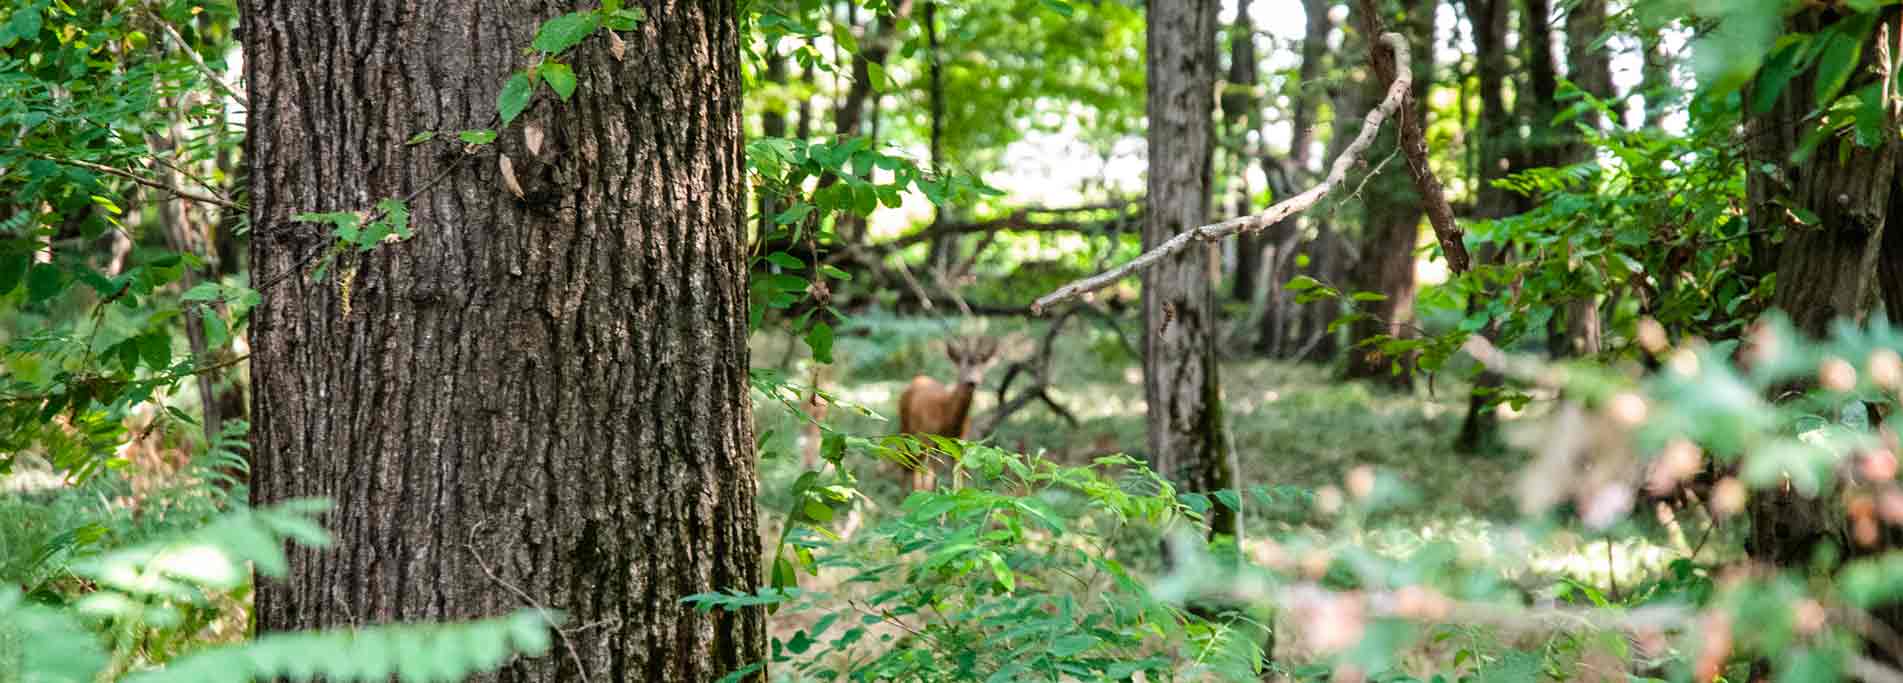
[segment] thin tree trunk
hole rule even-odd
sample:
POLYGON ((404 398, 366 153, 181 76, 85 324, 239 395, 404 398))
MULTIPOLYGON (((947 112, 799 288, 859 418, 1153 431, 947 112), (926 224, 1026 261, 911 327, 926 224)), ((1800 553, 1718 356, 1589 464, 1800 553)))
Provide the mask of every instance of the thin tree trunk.
MULTIPOLYGON (((1278 199, 1296 190, 1294 182, 1308 172, 1316 125, 1314 120, 1318 102, 1324 93, 1318 86, 1327 52, 1327 38, 1333 27, 1328 0, 1303 0, 1306 29, 1301 49, 1302 62, 1298 69, 1299 83, 1291 116, 1292 134, 1288 159, 1282 163, 1266 155, 1260 160, 1270 189, 1278 199)), ((1293 265, 1300 228, 1299 218, 1292 217, 1265 230, 1259 248, 1273 245, 1275 262, 1264 264, 1269 273, 1258 323, 1256 348, 1259 353, 1279 357, 1294 349, 1285 349, 1291 331, 1299 321, 1301 309, 1292 309, 1282 285, 1288 280, 1283 264, 1293 265)))
MULTIPOLYGON (((1483 219, 1502 218, 1518 211, 1519 203, 1513 194, 1494 183, 1516 169, 1513 162, 1523 144, 1514 128, 1514 115, 1506 106, 1505 92, 1510 80, 1509 54, 1506 46, 1511 0, 1465 0, 1476 49, 1476 75, 1481 103, 1477 117, 1480 138, 1476 217, 1483 219)), ((1483 371, 1476 377, 1474 389, 1470 394, 1468 410, 1455 444, 1457 449, 1467 452, 1477 451, 1495 433, 1497 421, 1493 408, 1489 405, 1491 394, 1501 386, 1502 377, 1490 371, 1483 371)), ((1494 249, 1484 247, 1475 259, 1482 263, 1501 257, 1494 249)), ((1490 324, 1481 334, 1491 338, 1496 328, 1490 324)))
MULTIPOLYGON (((191 254, 215 265, 217 256, 205 234, 193 220, 190 203, 183 198, 162 195, 156 198, 159 203, 157 211, 168 247, 181 254, 191 254)), ((198 372, 194 378, 199 395, 202 431, 208 446, 215 441, 222 431, 218 385, 219 372, 198 372)), ((191 306, 183 314, 183 323, 193 363, 200 366, 210 365, 212 361, 204 319, 205 307, 191 306)), ((175 120, 164 136, 148 136, 148 146, 158 155, 169 154, 185 136, 185 132, 175 120)), ((168 165, 158 164, 155 169, 159 179, 169 187, 189 187, 183 175, 168 165)), ((199 284, 199 276, 192 268, 185 268, 179 284, 187 290, 199 284)))
MULTIPOLYGON (((1145 383, 1149 455, 1156 470, 1190 491, 1212 491, 1234 486, 1233 469, 1225 445, 1216 350, 1217 329, 1214 293, 1208 269, 1211 249, 1192 249, 1145 272, 1143 277, 1145 383)), ((1212 101, 1216 69, 1217 0, 1156 0, 1148 6, 1148 142, 1149 166, 1143 246, 1148 250, 1182 232, 1207 224, 1213 139, 1212 101)), ((1234 535, 1238 529, 1235 514, 1220 504, 1211 511, 1212 531, 1234 535)))
POLYGON ((262 631, 498 615, 537 604, 570 615, 555 656, 509 663, 495 681, 711 681, 766 656, 761 611, 700 613, 680 601, 694 592, 758 587, 760 552, 748 387, 739 23, 733 3, 645 5, 647 19, 625 36, 626 54, 613 57, 598 34, 565 55, 582 84, 566 104, 546 92, 492 147, 464 160, 446 146, 405 146, 416 131, 490 126, 500 85, 523 61, 544 4, 483 0, 349 9, 323 0, 245 0, 242 10, 250 115, 252 255, 261 283, 298 266, 302 255, 329 242, 322 229, 290 220, 298 212, 360 210, 383 198, 409 196, 415 237, 333 263, 332 277, 351 271, 350 288, 293 276, 264 291, 254 322, 255 503, 322 495, 337 503, 325 522, 339 537, 335 549, 292 549, 287 580, 259 582, 255 612, 262 631), (529 199, 512 197, 498 176, 498 153, 508 155, 529 199), (546 133, 539 155, 525 148, 524 125, 546 133))
MULTIPOLYGON (((945 167, 943 140, 945 109, 942 68, 937 21, 937 3, 927 1, 923 11, 924 25, 927 39, 928 97, 930 124, 929 153, 932 171, 941 174, 945 167)), ((957 260, 961 235, 938 235, 933 238, 927 250, 927 267, 944 272, 957 260)), ((944 222, 944 208, 934 205, 933 210, 933 228, 944 222)))
MULTIPOLYGON (((1594 46, 1605 30, 1607 13, 1606 0, 1582 0, 1568 12, 1566 28, 1567 60, 1570 71, 1569 77, 1576 87, 1604 101, 1610 101, 1614 93, 1610 67, 1610 53, 1606 46, 1594 46)), ((1568 303, 1566 310, 1566 333, 1562 351, 1586 356, 1600 353, 1603 333, 1597 297, 1583 297, 1568 303)), ((1594 153, 1593 147, 1573 133, 1567 132, 1571 139, 1566 163, 1588 162, 1594 153)), ((1582 120, 1590 127, 1603 130, 1606 120, 1596 109, 1586 113, 1582 120)))
MULTIPOLYGON (((1238 0, 1235 17, 1229 30, 1230 58, 1228 75, 1221 101, 1228 130, 1225 136, 1234 179, 1239 186, 1234 198, 1232 215, 1238 216, 1250 214, 1252 206, 1246 171, 1252 162, 1248 147, 1248 132, 1257 128, 1260 120, 1258 100, 1254 92, 1258 85, 1258 68, 1253 35, 1254 31, 1249 12, 1250 0, 1238 0)), ((1244 303, 1254 303, 1257 282, 1262 266, 1262 249, 1268 236, 1266 232, 1244 232, 1235 242, 1236 255, 1231 286, 1231 298, 1244 303)))

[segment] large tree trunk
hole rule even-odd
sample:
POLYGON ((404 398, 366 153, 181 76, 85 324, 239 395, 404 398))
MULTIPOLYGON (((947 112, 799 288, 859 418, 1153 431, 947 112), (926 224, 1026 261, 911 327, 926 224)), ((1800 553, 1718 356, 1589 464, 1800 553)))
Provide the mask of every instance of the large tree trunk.
MULTIPOLYGON (((1748 112, 1743 136, 1747 141, 1749 223, 1755 230, 1783 226, 1786 238, 1770 250, 1777 266, 1777 285, 1771 304, 1786 313, 1799 331, 1812 337, 1825 337, 1836 319, 1861 320, 1875 303, 1877 258, 1889 229, 1903 226, 1885 224, 1894 217, 1892 191, 1898 180, 1898 148, 1892 135, 1875 148, 1859 147, 1850 136, 1833 136, 1800 163, 1791 158, 1804 135, 1819 123, 1806 117, 1820 105, 1814 99, 1814 71, 1793 77, 1768 113, 1748 112), (1804 209, 1818 216, 1814 225, 1797 225, 1789 216, 1804 209)), ((1817 544, 1827 542, 1859 554, 1880 550, 1849 544, 1838 501, 1801 498, 1785 489, 1754 492, 1747 507, 1752 527, 1745 547, 1753 559, 1785 567, 1806 567, 1817 544)), ((1815 31, 1835 19, 1834 12, 1806 10, 1786 20, 1793 31, 1815 31)), ((1869 80, 1875 52, 1874 34, 1864 49, 1865 63, 1844 90, 1853 91, 1869 80)), ((1877 615, 1894 629, 1903 621, 1893 609, 1877 615)))
POLYGON ((253 262, 262 282, 299 266, 301 256, 329 242, 319 227, 290 220, 298 212, 353 210, 413 192, 414 239, 339 258, 331 273, 355 271, 348 288, 294 276, 267 290, 253 322, 256 503, 322 495, 338 504, 325 520, 340 542, 331 551, 292 550, 288 579, 258 584, 258 628, 268 631, 494 615, 529 606, 515 592, 570 616, 573 655, 514 662, 488 681, 563 681, 588 680, 709 681, 764 657, 764 621, 760 611, 699 613, 680 602, 691 593, 758 586, 760 553, 747 373, 738 21, 733 3, 652 5, 617 58, 598 34, 565 56, 582 82, 571 102, 546 94, 491 147, 464 161, 442 146, 405 146, 411 133, 489 126, 503 79, 518 68, 546 4, 491 0, 349 8, 320 0, 245 0, 242 14, 251 115, 253 262), (509 155, 530 199, 513 198, 499 177, 497 152, 509 155), (539 156, 525 148, 524 124, 546 132, 539 156))
MULTIPOLYGON (((1212 248, 1190 248, 1146 271, 1143 277, 1145 383, 1149 455, 1157 471, 1191 491, 1210 491, 1235 485, 1225 443, 1215 342, 1218 334, 1213 284, 1209 269, 1212 248)), ((1147 251, 1178 234, 1207 223, 1213 141, 1213 106, 1218 0, 1155 0, 1147 7, 1149 164, 1143 246, 1147 251)), ((1222 505, 1212 510, 1212 530, 1234 535, 1237 518, 1222 505)))
MULTIPOLYGON (((1351 324, 1351 339, 1356 343, 1381 334, 1397 338, 1408 336, 1408 318, 1412 312, 1416 288, 1414 251, 1418 245, 1424 204, 1406 168, 1395 166, 1367 183, 1364 207, 1364 233, 1360 256, 1350 276, 1356 289, 1381 293, 1385 298, 1362 309, 1370 317, 1351 324)), ((1410 95, 1415 104, 1405 108, 1424 130, 1426 121, 1424 101, 1433 82, 1434 11, 1438 3, 1405 0, 1399 4, 1405 14, 1400 25, 1409 42, 1411 69, 1415 77, 1410 95)), ((1383 380, 1395 389, 1412 387, 1411 360, 1390 358, 1374 346, 1358 346, 1350 349, 1345 373, 1351 378, 1383 380), (1396 362, 1403 364, 1395 373, 1396 362)), ((1377 160, 1398 153, 1398 126, 1386 126, 1368 155, 1377 160)), ((1371 79, 1365 84, 1369 101, 1378 100, 1388 84, 1371 79)), ((1372 17, 1363 17, 1364 33, 1373 34, 1367 27, 1376 26, 1372 17)))

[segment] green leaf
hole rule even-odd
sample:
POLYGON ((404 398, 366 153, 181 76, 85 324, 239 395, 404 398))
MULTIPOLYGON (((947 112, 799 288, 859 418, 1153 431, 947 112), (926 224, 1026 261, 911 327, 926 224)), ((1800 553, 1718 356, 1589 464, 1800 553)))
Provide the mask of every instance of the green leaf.
POLYGON ((510 77, 502 89, 498 97, 498 110, 502 126, 507 126, 526 109, 533 93, 533 84, 527 73, 518 72, 510 77))
POLYGON ((805 268, 805 264, 798 259, 784 252, 777 251, 767 254, 766 260, 779 267, 790 270, 800 270, 805 268))
POLYGON ((27 279, 28 303, 36 303, 48 300, 59 294, 64 287, 65 283, 63 272, 59 267, 51 264, 34 264, 28 272, 27 279))
POLYGON ((427 130, 415 134, 406 141, 405 145, 416 145, 424 143, 434 139, 438 133, 427 130))
POLYGON ((406 202, 398 198, 388 198, 378 202, 376 208, 383 213, 384 217, 380 222, 388 226, 390 233, 395 235, 400 239, 409 239, 412 235, 409 224, 409 210, 406 202))
POLYGON ((182 301, 215 301, 223 298, 222 289, 217 283, 206 282, 196 285, 181 296, 182 301))
POLYGON ((468 144, 478 146, 488 145, 493 142, 497 137, 496 131, 489 129, 474 129, 461 131, 458 135, 459 139, 468 144))
POLYGON ((137 345, 140 356, 148 367, 155 369, 169 367, 171 359, 171 339, 169 333, 161 331, 146 334, 137 338, 137 345))
POLYGON ((31 255, 26 253, 0 255, 0 295, 10 293, 18 288, 32 262, 31 255))
POLYGON ((834 518, 834 513, 832 509, 821 501, 815 500, 808 500, 802 508, 808 518, 817 523, 824 524, 829 522, 834 518))
POLYGON ((577 80, 570 66, 566 64, 551 61, 543 63, 540 68, 540 76, 563 101, 569 100, 576 88, 577 80))
POLYGON ((833 360, 832 350, 834 338, 834 330, 826 323, 822 321, 814 323, 805 338, 806 343, 812 351, 815 361, 825 364, 831 364, 833 360))
POLYGON ((1203 494, 1197 493, 1182 493, 1177 496, 1179 502, 1189 509, 1192 512, 1199 514, 1203 513, 1209 510, 1211 503, 1209 497, 1203 494))
POLYGON ((797 586, 797 575, 795 569, 789 560, 782 556, 776 558, 771 570, 771 584, 773 588, 779 589, 797 586))
POLYGON ((1098 643, 1098 638, 1087 634, 1075 634, 1060 638, 1053 642, 1050 652, 1053 657, 1070 657, 1089 649, 1098 643))
POLYGON ((605 26, 616 31, 630 31, 638 28, 639 23, 646 20, 645 12, 640 8, 610 9, 603 5, 607 15, 603 21, 605 26))
POLYGON ((1320 283, 1310 276, 1302 275, 1298 275, 1290 280, 1285 286, 1286 289, 1297 292, 1304 291, 1318 287, 1320 283))
POLYGON ((987 554, 987 562, 996 580, 1007 592, 1015 590, 1015 575, 1003 557, 995 551, 987 554))
POLYGON ((850 281, 852 278, 850 274, 831 265, 823 264, 819 267, 819 272, 824 276, 844 281, 850 281))
POLYGON ((1839 33, 1831 33, 1818 64, 1815 85, 1815 104, 1820 107, 1829 105, 1851 77, 1861 56, 1862 45, 1860 36, 1852 36, 1839 33))
POLYGON ((801 221, 816 208, 813 205, 802 202, 795 204, 779 214, 774 219, 775 224, 780 225, 785 225, 801 221))
POLYGON ((549 20, 542 24, 532 44, 534 48, 545 53, 556 54, 567 50, 580 42, 599 27, 600 16, 593 11, 569 13, 549 20))
POLYGON ((1791 79, 1801 68, 1800 58, 1809 48, 1811 35, 1807 34, 1792 34, 1780 39, 1781 45, 1766 62, 1759 73, 1752 94, 1752 109, 1759 113, 1768 113, 1791 79))

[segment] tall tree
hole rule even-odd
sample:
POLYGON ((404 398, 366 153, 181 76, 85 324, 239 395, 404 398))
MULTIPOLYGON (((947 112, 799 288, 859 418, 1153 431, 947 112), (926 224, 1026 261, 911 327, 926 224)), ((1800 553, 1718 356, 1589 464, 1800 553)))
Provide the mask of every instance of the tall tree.
MULTIPOLYGON (((1298 66, 1291 116, 1291 139, 1288 158, 1279 160, 1264 154, 1261 162, 1268 187, 1276 198, 1286 197, 1297 191, 1296 182, 1308 172, 1316 125, 1316 113, 1325 93, 1321 78, 1327 58, 1327 39, 1335 24, 1329 14, 1330 0, 1303 0, 1305 31, 1300 50, 1302 63, 1298 66)), ((1289 294, 1280 286, 1289 278, 1286 274, 1296 261, 1294 254, 1302 233, 1300 217, 1290 217, 1264 230, 1257 246, 1274 248, 1273 256, 1262 265, 1269 270, 1257 331, 1256 350, 1260 353, 1277 356, 1295 351, 1290 339, 1307 310, 1317 305, 1291 310, 1289 294)), ((1310 221, 1321 222, 1311 216, 1310 221)))
MULTIPOLYGON (((1755 229, 1783 227, 1783 242, 1765 247, 1755 257, 1774 259, 1777 279, 1772 305, 1787 314, 1798 330, 1813 337, 1824 337, 1836 319, 1861 320, 1875 301, 1878 257, 1887 232, 1903 217, 1891 211, 1892 191, 1898 180, 1898 147, 1894 135, 1880 136, 1873 146, 1858 143, 1857 136, 1831 134, 1809 156, 1795 157, 1805 136, 1819 123, 1809 115, 1827 102, 1817 101, 1814 69, 1793 76, 1766 111, 1748 110, 1743 138, 1747 141, 1749 224, 1755 229), (1802 210, 1816 219, 1801 223, 1793 217, 1802 210)), ((1754 494, 1748 507, 1752 530, 1746 546, 1755 559, 1784 566, 1804 566, 1817 543, 1845 539, 1843 515, 1828 504, 1784 490, 1770 490, 1754 494)), ((1812 33, 1840 18, 1835 10, 1809 8, 1787 18, 1787 29, 1812 33)), ((1843 90, 1852 93, 1872 79, 1876 48, 1874 31, 1862 49, 1863 61, 1843 90)), ((1752 101, 1757 93, 1747 93, 1746 102, 1752 101)))
MULTIPOLYGON (((1381 335, 1399 338, 1408 335, 1407 318, 1412 310, 1416 291, 1415 256, 1424 210, 1423 200, 1406 170, 1397 164, 1370 180, 1365 191, 1364 233, 1359 258, 1350 275, 1356 289, 1378 292, 1385 297, 1364 310, 1370 317, 1358 320, 1352 326, 1351 338, 1358 341, 1381 335)), ((1433 82, 1433 43, 1436 0, 1401 0, 1399 25, 1408 39, 1414 79, 1409 95, 1415 105, 1403 108, 1424 129, 1426 118, 1423 103, 1433 82)), ((1389 358, 1376 347, 1351 348, 1345 373, 1351 378, 1382 379, 1399 389, 1411 386, 1412 371, 1391 372, 1392 364, 1408 360, 1389 358)), ((1398 154, 1399 146, 1398 126, 1390 126, 1381 131, 1368 156, 1378 159, 1398 154)), ((1366 0, 1360 4, 1364 37, 1371 41, 1377 37, 1367 10, 1387 4, 1366 0)), ((1378 100, 1388 84, 1371 77, 1363 82, 1368 101, 1378 100)))
MULTIPOLYGON (((1238 216, 1251 212, 1252 202, 1246 171, 1252 159, 1248 141, 1249 133, 1257 129, 1261 120, 1257 91, 1259 67, 1254 44, 1254 28, 1249 12, 1250 0, 1239 0, 1229 31, 1230 62, 1228 74, 1221 97, 1222 109, 1227 127, 1224 133, 1230 166, 1234 169, 1237 187, 1232 214, 1238 216)), ((1232 283, 1232 297, 1239 301, 1252 304, 1262 265, 1263 248, 1269 239, 1269 233, 1248 232, 1238 236, 1236 243, 1236 259, 1232 283)))
POLYGON ((646 20, 612 46, 598 35, 563 56, 583 84, 567 103, 545 94, 493 145, 466 158, 448 149, 404 144, 417 131, 489 127, 505 78, 520 68, 546 4, 491 0, 344 7, 327 0, 246 0, 242 11, 250 108, 252 256, 261 281, 293 274, 265 291, 253 327, 256 503, 323 495, 338 505, 327 521, 340 539, 335 550, 291 552, 288 580, 259 584, 255 612, 263 631, 500 614, 532 602, 600 627, 565 631, 568 655, 511 663, 497 681, 710 681, 764 658, 764 621, 759 611, 699 613, 680 602, 690 593, 758 585, 760 553, 748 384, 739 26, 734 3, 646 4, 646 20), (381 198, 408 196, 415 236, 332 264, 341 282, 309 281, 295 270, 332 239, 296 213, 363 210, 381 198), (515 184, 504 178, 499 153, 512 160, 515 184))
MULTIPOLYGON (((1480 107, 1476 117, 1478 130, 1469 133, 1479 138, 1475 217, 1482 219, 1500 218, 1516 213, 1520 205, 1513 194, 1495 183, 1513 171, 1521 141, 1515 129, 1515 117, 1507 105, 1506 97, 1510 83, 1510 54, 1506 41, 1510 27, 1512 0, 1464 0, 1476 51, 1476 80, 1479 93, 1480 107)), ((1454 445, 1464 451, 1476 451, 1494 433, 1497 421, 1489 399, 1503 379, 1490 371, 1484 371, 1477 376, 1474 389, 1470 394, 1468 411, 1454 445)), ((1475 258, 1483 264, 1501 256, 1494 248, 1484 247, 1475 258)), ((1495 328, 1491 323, 1482 333, 1492 336, 1495 328)))
MULTIPOLYGON (((1211 269, 1212 250, 1199 247, 1186 250, 1143 273, 1145 387, 1149 453, 1156 470, 1190 490, 1214 490, 1233 486, 1233 467, 1228 458, 1220 399, 1216 344, 1218 329, 1211 269)), ((1142 241, 1146 250, 1207 223, 1213 143, 1213 102, 1217 57, 1218 0, 1156 0, 1149 5, 1147 18, 1148 134, 1147 208, 1142 241)), ((1237 519, 1224 506, 1217 506, 1211 527, 1219 533, 1235 534, 1237 519)))
MULTIPOLYGON (((1566 23, 1566 50, 1570 81, 1582 91, 1602 100, 1610 100, 1615 92, 1611 76, 1609 47, 1599 42, 1606 27, 1607 11, 1606 0, 1580 0, 1568 13, 1566 23)), ((1559 347, 1561 351, 1589 355, 1597 354, 1601 350, 1602 328, 1597 297, 1586 296, 1569 302, 1566 310, 1565 335, 1559 347)), ((1577 163, 1591 160, 1594 150, 1571 127, 1565 127, 1568 138, 1564 163, 1577 163)), ((1581 121, 1592 129, 1603 129, 1606 120, 1596 109, 1585 112, 1581 121)))

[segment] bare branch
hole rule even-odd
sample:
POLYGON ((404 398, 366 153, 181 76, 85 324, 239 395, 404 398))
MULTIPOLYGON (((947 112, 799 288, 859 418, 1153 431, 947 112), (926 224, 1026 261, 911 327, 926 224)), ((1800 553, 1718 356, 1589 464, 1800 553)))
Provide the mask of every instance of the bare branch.
MULTIPOLYGON (((1471 258, 1465 247, 1463 233, 1454 220, 1454 212, 1447 200, 1441 183, 1429 168, 1428 153, 1420 122, 1412 112, 1420 103, 1413 101, 1411 93, 1403 103, 1397 118, 1399 129, 1399 149, 1406 158, 1408 167, 1451 272, 1458 274, 1466 272, 1470 266, 1471 258)), ((1404 45, 1387 43, 1391 51, 1384 53, 1379 45, 1371 46, 1371 56, 1376 78, 1396 79, 1396 64, 1408 64, 1410 57, 1404 45)), ((1358 8, 1370 35, 1386 35, 1376 3, 1371 0, 1362 0, 1358 8)))
POLYGON ((230 209, 243 211, 244 207, 226 199, 220 197, 188 191, 120 169, 100 164, 78 160, 55 157, 47 155, 29 152, 29 156, 57 163, 69 165, 120 177, 141 185, 167 192, 184 199, 203 202, 230 209))
MULTIPOLYGON (((1236 218, 1183 232, 1126 263, 1103 273, 1067 284, 1032 303, 1032 312, 1040 312, 1055 304, 1104 288, 1131 274, 1152 267, 1161 260, 1187 248, 1193 243, 1220 240, 1244 231, 1257 231, 1311 208, 1343 183, 1350 169, 1372 144, 1382 124, 1399 109, 1410 90, 1412 81, 1411 67, 1398 62, 1396 76, 1381 104, 1369 112, 1357 137, 1335 160, 1327 177, 1317 186, 1272 206, 1260 214, 1236 218)), ((1382 35, 1382 41, 1390 45, 1396 54, 1408 54, 1406 38, 1391 32, 1382 35)))

